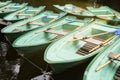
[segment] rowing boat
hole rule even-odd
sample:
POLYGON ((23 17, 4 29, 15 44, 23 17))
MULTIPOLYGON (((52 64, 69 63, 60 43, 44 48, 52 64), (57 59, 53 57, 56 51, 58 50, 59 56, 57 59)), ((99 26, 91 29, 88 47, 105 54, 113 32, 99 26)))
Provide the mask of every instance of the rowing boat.
POLYGON ((38 7, 27 6, 27 7, 21 10, 15 12, 8 15, 3 18, 5 21, 13 22, 13 23, 18 21, 32 17, 38 14, 44 10, 45 8, 45 6, 41 6, 37 8, 38 7))
POLYGON ((27 33, 18 38, 13 43, 13 48, 14 46, 17 50, 18 51, 23 54, 27 57, 28 57, 35 54, 36 52, 36 54, 41 52, 44 53, 44 51, 49 44, 57 40, 63 36, 66 35, 74 30, 80 29, 85 25, 89 23, 89 22, 93 20, 91 19, 87 19, 89 18, 81 20, 76 18, 77 17, 70 16, 66 16, 68 17, 65 17, 52 24, 45 27, 41 29, 41 28, 38 29, 27 33))
POLYGON ((51 67, 54 73, 59 73, 67 69, 77 65, 81 63, 83 63, 87 61, 101 51, 105 49, 107 45, 109 45, 110 42, 115 42, 118 38, 118 37, 114 32, 116 29, 111 28, 102 26, 92 23, 85 27, 87 27, 87 28, 81 31, 82 30, 75 31, 70 34, 66 36, 65 36, 57 41, 53 43, 48 46, 45 52, 44 59, 48 64, 50 64, 51 67), (58 46, 60 47, 55 47, 58 46))
POLYGON ((1 30, 1 34, 2 32, 7 38, 10 42, 12 42, 19 36, 27 32, 35 29, 44 27, 44 26, 49 24, 57 20, 66 15, 67 14, 63 12, 59 13, 55 13, 52 11, 45 11, 43 12, 38 15, 25 20, 20 21, 6 27, 1 30))
POLYGON ((5 6, 11 3, 11 1, 1 2, 0 0, 0 8, 5 6))
POLYGON ((58 5, 52 5, 58 10, 60 10, 68 13, 76 16, 80 16, 83 17, 81 16, 86 17, 93 17, 94 15, 90 12, 85 9, 82 8, 74 5, 72 4, 65 4, 64 6, 58 5))
POLYGON ((102 20, 100 19, 96 19, 94 22, 95 24, 107 27, 118 29, 120 29, 120 24, 117 22, 114 23, 114 22, 102 20))
POLYGON ((21 3, 23 4, 15 3, 11 3, 5 6, 0 8, 0 18, 2 18, 7 15, 11 13, 19 10, 25 8, 23 7, 27 6, 27 3, 21 3))
POLYGON ((120 13, 114 10, 107 6, 102 6, 97 8, 91 7, 87 7, 87 9, 91 12, 97 17, 101 19, 103 19, 109 21, 120 21, 120 13))
POLYGON ((119 73, 120 69, 118 69, 120 65, 119 58, 120 60, 120 48, 119 50, 120 46, 120 39, 116 41, 115 44, 111 45, 104 51, 103 51, 94 58, 90 63, 84 73, 84 76, 83 80, 91 80, 92 77, 92 80, 119 80, 120 78, 119 73))

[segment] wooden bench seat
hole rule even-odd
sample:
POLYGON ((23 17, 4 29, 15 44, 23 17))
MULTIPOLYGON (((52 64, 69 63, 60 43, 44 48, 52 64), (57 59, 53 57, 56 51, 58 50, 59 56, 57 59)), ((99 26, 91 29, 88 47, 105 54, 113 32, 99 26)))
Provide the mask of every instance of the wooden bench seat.
MULTIPOLYGON (((89 38, 84 40, 86 43, 75 53, 82 55, 86 55, 90 53, 91 53, 90 51, 99 45, 101 45, 104 40, 105 42, 105 40, 98 37, 92 37, 94 38, 89 38)), ((93 50, 92 52, 95 51, 97 49, 93 50)))

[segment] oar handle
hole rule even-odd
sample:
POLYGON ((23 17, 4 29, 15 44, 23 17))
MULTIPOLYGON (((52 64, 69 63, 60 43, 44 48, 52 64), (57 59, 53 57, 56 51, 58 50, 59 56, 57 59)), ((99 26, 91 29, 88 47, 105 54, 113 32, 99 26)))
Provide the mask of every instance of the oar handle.
POLYGON ((93 35, 87 36, 87 38, 90 38, 103 35, 106 34, 110 33, 108 32, 103 32, 105 33, 101 33, 93 35))
POLYGON ((88 52, 91 52, 99 48, 100 46, 101 45, 97 45, 97 46, 93 48, 88 52))
POLYGON ((51 20, 47 23, 51 23, 58 19, 59 18, 55 18, 51 20))
POLYGON ((35 32, 35 34, 39 34, 38 33, 46 31, 48 29, 43 29, 45 30, 41 30, 37 32, 35 32))
POLYGON ((112 62, 110 59, 109 61, 108 61, 102 65, 100 66, 95 70, 96 72, 100 70, 112 62))
POLYGON ((103 45, 105 45, 111 40, 115 37, 115 36, 116 35, 112 36, 103 42, 103 45))
POLYGON ((120 57, 120 54, 117 55, 113 57, 115 58, 115 59, 119 57, 120 57))
POLYGON ((19 11, 15 14, 15 16, 24 11, 26 10, 24 9, 19 11))
POLYGON ((37 18, 33 20, 23 24, 17 26, 17 27, 25 25, 28 23, 31 23, 41 18, 37 18))
MULTIPOLYGON (((113 59, 108 60, 107 62, 100 66, 95 70, 96 72, 100 70, 112 62, 113 59)), ((119 54, 115 56, 114 57, 115 60, 117 58, 120 57, 120 54, 119 54)))
POLYGON ((109 32, 103 32, 105 33, 101 33, 97 34, 84 37, 83 37, 76 39, 71 40, 70 42, 78 40, 81 40, 94 37, 106 34, 111 33, 109 32))

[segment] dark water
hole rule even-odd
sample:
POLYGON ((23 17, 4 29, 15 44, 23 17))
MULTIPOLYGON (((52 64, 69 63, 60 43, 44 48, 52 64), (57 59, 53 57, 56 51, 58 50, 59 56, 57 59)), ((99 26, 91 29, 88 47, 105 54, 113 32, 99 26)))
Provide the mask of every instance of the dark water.
MULTIPOLYGON (((89 0, 13 0, 13 2, 17 2, 21 3, 25 2, 29 3, 29 5, 37 7, 41 5, 45 5, 47 10, 53 10, 54 12, 54 7, 51 5, 55 4, 58 4, 63 5, 67 3, 69 3, 82 7, 86 8, 84 7, 91 5, 93 6, 93 0, 87 1, 89 0)), ((86 68, 90 61, 87 62, 83 64, 78 65, 67 70, 59 74, 53 74, 52 76, 54 80, 82 80, 83 76, 83 74, 86 68)), ((20 72, 19 72, 16 80, 29 80, 34 77, 42 74, 40 70, 27 61, 23 59, 21 60, 23 60, 20 68, 20 72)), ((4 60, 5 59, 9 60, 8 61, 12 61, 16 63, 16 59, 17 59, 21 58, 17 55, 17 53, 8 41, 7 42, 3 36, 0 37, 1 40, 1 44, 3 44, 2 42, 7 43, 7 50, 5 55, 7 56, 4 58, 0 58, 1 59, 0 61, 4 60)), ((43 61, 43 57, 38 54, 34 55, 28 58, 31 61, 36 65, 37 65, 43 69, 44 70, 51 71, 51 70, 47 63, 43 61)), ((98 0, 98 3, 101 4, 110 6, 110 7, 119 11, 120 11, 120 7, 118 5, 120 4, 120 0, 98 0)), ((6 72, 3 74, 1 72, 2 69, 6 69, 0 67, 0 75, 2 74, 3 75, 7 73, 6 72)), ((0 76, 0 80, 8 80, 6 79, 2 79, 1 76, 0 76)), ((0 53, 3 53, 1 48, 0 47, 1 52, 0 53)), ((15 80, 13 79, 7 79, 10 80, 15 80)), ((4 62, 4 63, 8 64, 5 62, 4 62)), ((6 75, 7 77, 9 76, 7 75, 6 75)), ((2 0, 5 1, 7 0, 2 0)), ((8 63, 11 64, 10 62, 8 63)))

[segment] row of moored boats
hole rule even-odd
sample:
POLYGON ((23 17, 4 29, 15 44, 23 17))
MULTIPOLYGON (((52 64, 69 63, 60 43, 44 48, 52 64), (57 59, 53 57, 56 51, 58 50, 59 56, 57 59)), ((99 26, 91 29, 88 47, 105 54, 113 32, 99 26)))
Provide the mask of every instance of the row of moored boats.
MULTIPOLYGON (((45 10, 45 6, 41 6, 36 8, 31 6, 27 6, 27 3, 20 4, 18 3, 12 3, 11 1, 7 1, 5 2, 0 2, 0 18, 1 18, 6 21, 12 22, 12 24, 2 29, 1 32, 5 35, 7 40, 9 40, 12 45, 20 54, 24 54, 25 57, 30 57, 30 56, 38 53, 39 54, 43 54, 44 56, 44 61, 46 61, 51 67, 54 73, 59 73, 67 69, 87 61, 92 57, 96 55, 96 56, 91 62, 88 66, 84 74, 84 80, 113 80, 117 70, 120 65, 119 61, 120 55, 120 32, 119 27, 120 29, 120 13, 106 6, 100 6, 99 8, 89 7, 85 9, 76 6, 72 4, 65 4, 64 6, 58 5, 52 5, 57 9, 58 13, 49 10, 45 10), (111 23, 115 25, 112 25, 107 23, 111 23)), ((114 79, 117 80, 119 79, 114 79)))

